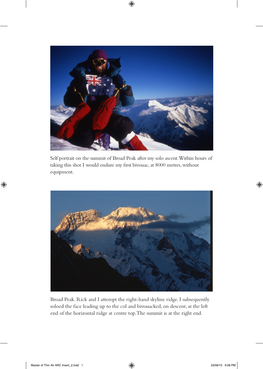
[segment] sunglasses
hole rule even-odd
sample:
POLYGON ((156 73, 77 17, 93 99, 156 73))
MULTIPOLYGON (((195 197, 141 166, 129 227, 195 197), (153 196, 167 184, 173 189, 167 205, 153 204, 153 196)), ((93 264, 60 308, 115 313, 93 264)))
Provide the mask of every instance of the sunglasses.
POLYGON ((95 66, 99 66, 103 65, 107 63, 107 61, 103 59, 93 59, 92 62, 95 66))

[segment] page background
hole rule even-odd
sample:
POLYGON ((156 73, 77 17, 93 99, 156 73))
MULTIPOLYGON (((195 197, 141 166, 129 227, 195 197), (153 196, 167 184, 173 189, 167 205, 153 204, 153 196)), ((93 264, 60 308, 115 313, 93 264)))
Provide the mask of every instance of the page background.
MULTIPOLYGON (((136 1, 133 8, 120 1, 110 2, 102 1, 99 6, 105 13, 99 12, 101 26, 97 26, 92 14, 99 14, 96 6, 80 0, 73 3, 63 1, 29 2, 24 9, 18 2, 8 9, 1 23, 9 26, 1 30, 1 84, 0 99, 2 106, 1 180, 8 184, 1 192, 2 252, 0 274, 2 282, 1 313, 1 341, 9 344, 0 347, 4 368, 24 368, 26 363, 83 363, 85 368, 102 368, 106 367, 127 368, 131 361, 139 368, 156 368, 205 369, 218 362, 240 363, 240 367, 260 369, 263 363, 262 346, 255 344, 262 341, 262 319, 261 274, 262 244, 261 227, 262 191, 255 184, 262 179, 262 124, 261 120, 262 90, 262 29, 255 26, 260 23, 260 2, 240 3, 225 1, 187 1, 176 4, 167 1, 159 3, 136 1), (89 169, 89 174, 55 178, 49 176, 50 45, 90 45, 214 45, 214 148, 212 165, 204 166, 197 171, 168 171, 163 168, 132 171, 132 180, 130 169, 105 169, 98 174, 97 169, 89 169), (213 219, 214 288, 212 293, 190 293, 186 296, 209 296, 211 306, 202 318, 184 317, 113 318, 53 317, 49 315, 50 296, 72 296, 72 294, 50 293, 50 190, 214 190, 213 219), (85 23, 90 29, 85 33, 85 23)), ((103 297, 119 294, 102 293, 103 297)))

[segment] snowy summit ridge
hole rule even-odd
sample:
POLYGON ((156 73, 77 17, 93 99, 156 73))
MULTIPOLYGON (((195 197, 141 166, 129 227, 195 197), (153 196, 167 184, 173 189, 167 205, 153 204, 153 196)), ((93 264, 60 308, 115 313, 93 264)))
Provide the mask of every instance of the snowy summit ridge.
POLYGON ((55 230, 56 233, 67 231, 73 231, 77 229, 81 230, 98 229, 107 229, 109 230, 117 228, 122 228, 126 226, 131 226, 135 227, 152 222, 157 221, 165 221, 169 220, 165 217, 157 214, 145 208, 140 207, 136 208, 130 207, 120 207, 108 215, 102 218, 97 211, 93 209, 87 211, 83 211, 69 214, 65 216, 60 224, 55 230))

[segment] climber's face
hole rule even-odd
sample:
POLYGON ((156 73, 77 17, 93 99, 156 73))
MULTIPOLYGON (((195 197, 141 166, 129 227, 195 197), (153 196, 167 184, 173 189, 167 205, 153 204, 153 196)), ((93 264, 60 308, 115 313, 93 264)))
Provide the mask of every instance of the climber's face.
POLYGON ((104 73, 105 72, 107 68, 107 64, 108 64, 106 60, 102 58, 97 58, 92 60, 93 66, 96 71, 99 75, 104 73))

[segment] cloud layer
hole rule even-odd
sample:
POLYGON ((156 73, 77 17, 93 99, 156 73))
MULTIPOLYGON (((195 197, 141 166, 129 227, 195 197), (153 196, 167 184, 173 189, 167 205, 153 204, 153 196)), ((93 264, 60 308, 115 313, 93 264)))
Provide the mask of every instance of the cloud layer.
POLYGON ((159 221, 150 223, 145 225, 141 225, 140 228, 144 229, 148 228, 149 229, 158 229, 162 228, 169 229, 178 230, 186 232, 193 232, 205 226, 210 225, 210 217, 206 217, 201 220, 199 220, 191 222, 186 222, 166 221, 159 221))

